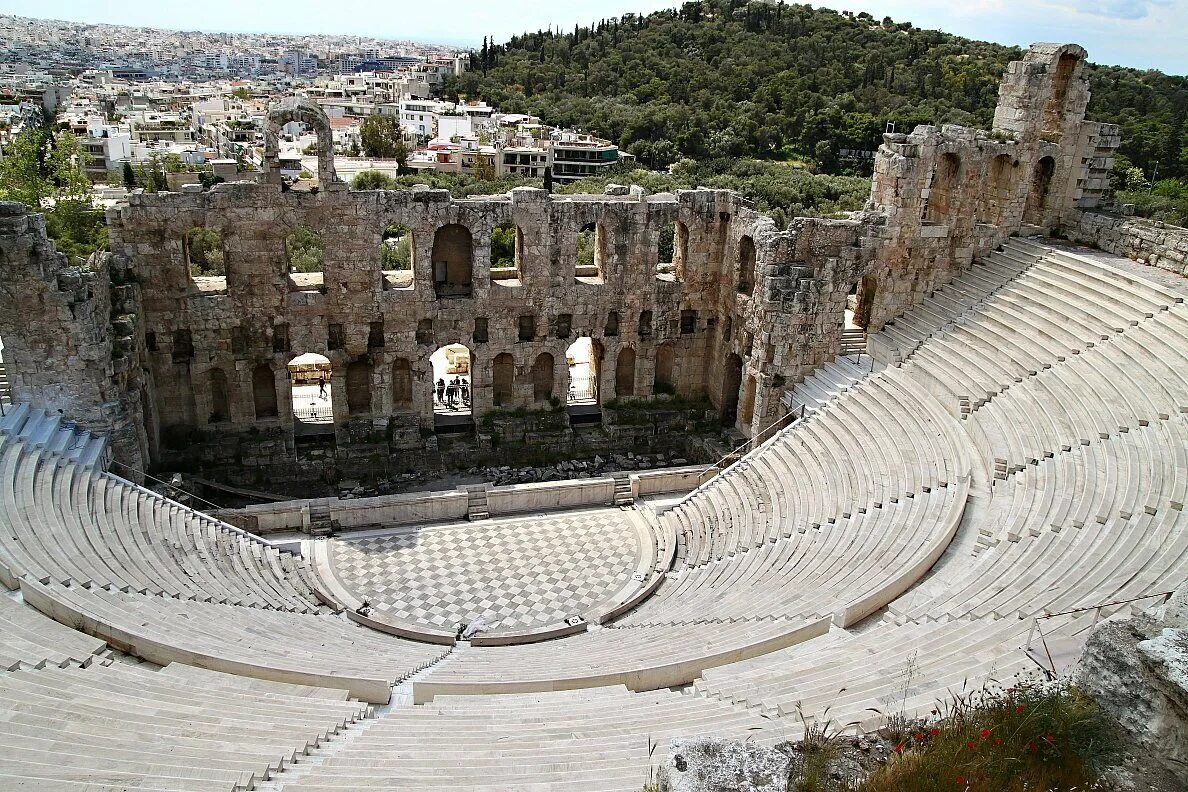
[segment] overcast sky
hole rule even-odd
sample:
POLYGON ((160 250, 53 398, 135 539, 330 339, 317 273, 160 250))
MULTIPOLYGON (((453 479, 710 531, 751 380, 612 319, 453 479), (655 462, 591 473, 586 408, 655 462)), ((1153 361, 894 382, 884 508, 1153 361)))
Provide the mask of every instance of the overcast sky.
MULTIPOLYGON (((423 0, 379 3, 369 0, 204 0, 200 2, 171 2, 159 0, 0 0, 0 12, 36 17, 199 30, 304 33, 358 34, 477 46, 486 34, 503 41, 512 34, 554 26, 564 29, 629 12, 644 13, 679 4, 671 0, 458 0, 441 5, 423 0)), ((822 0, 815 5, 870 13, 975 38, 1023 46, 1036 41, 1075 42, 1087 47, 1094 62, 1160 69, 1178 75, 1188 74, 1188 0, 840 0, 822 0)))

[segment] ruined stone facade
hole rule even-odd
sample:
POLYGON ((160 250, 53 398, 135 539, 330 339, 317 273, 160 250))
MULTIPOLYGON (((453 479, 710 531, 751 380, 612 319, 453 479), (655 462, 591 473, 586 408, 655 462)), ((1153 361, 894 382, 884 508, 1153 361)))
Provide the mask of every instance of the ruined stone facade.
MULTIPOLYGON (((699 190, 648 196, 635 189, 597 196, 555 196, 529 187, 492 197, 453 199, 444 191, 350 191, 334 176, 327 119, 316 106, 290 101, 271 115, 263 183, 225 183, 204 192, 137 194, 108 212, 111 246, 109 273, 121 294, 105 323, 109 284, 93 272, 94 306, 45 324, 46 299, 0 326, 0 336, 13 351, 16 399, 46 400, 48 396, 34 359, 49 359, 67 382, 83 377, 87 385, 54 397, 68 413, 83 419, 103 403, 129 437, 116 451, 132 461, 158 461, 163 439, 220 448, 240 463, 292 461, 295 443, 288 361, 305 352, 325 354, 333 368, 333 420, 340 463, 421 448, 434 440, 432 352, 448 344, 462 344, 470 351, 475 423, 493 410, 545 408, 568 391, 566 348, 583 335, 594 341, 599 401, 643 399, 670 387, 687 396, 706 394, 724 420, 751 436, 780 419, 783 390, 838 353, 848 295, 857 289, 859 321, 876 330, 1023 226, 1053 227, 1066 210, 1092 208, 1115 141, 1107 127, 1083 122, 1088 93, 1083 50, 1074 46, 1036 45, 1004 78, 993 132, 923 126, 908 134, 888 134, 878 153, 870 203, 848 220, 796 219, 783 231, 731 191, 699 190), (323 142, 317 192, 286 191, 276 170, 276 128, 295 118, 310 124, 323 142), (225 275, 194 278, 187 234, 194 228, 217 231, 225 275), (286 241, 296 228, 321 239, 322 272, 292 272, 286 241), (384 272, 381 253, 385 228, 411 230, 412 272, 384 272), (515 266, 492 267, 492 233, 500 226, 515 228, 515 266), (95 342, 82 376, 69 341, 81 335, 95 342), (594 264, 578 264, 581 231, 594 230, 594 264), (661 233, 675 223, 672 262, 660 262, 661 233)), ((55 260, 34 217, 7 218, 5 313, 34 294, 57 288, 46 269, 55 260)))

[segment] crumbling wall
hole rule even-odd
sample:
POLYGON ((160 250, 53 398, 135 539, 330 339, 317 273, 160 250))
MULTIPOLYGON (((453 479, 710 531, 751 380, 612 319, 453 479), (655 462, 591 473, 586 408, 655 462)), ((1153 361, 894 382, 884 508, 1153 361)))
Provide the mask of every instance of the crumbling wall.
POLYGON ((1061 231, 1072 241, 1090 245, 1111 253, 1131 258, 1146 264, 1188 277, 1188 229, 1138 218, 1075 210, 1065 212, 1061 231))
MULTIPOLYGON (((20 203, 2 202, 0 206, 0 335, 4 339, 6 360, 14 401, 27 402, 85 424, 90 430, 109 435, 114 458, 135 470, 142 470, 147 448, 140 416, 140 391, 136 389, 137 372, 135 362, 112 328, 113 290, 104 255, 94 257, 90 267, 72 267, 47 238, 43 215, 28 213, 20 203)), ((119 327, 131 327, 137 317, 120 313, 119 327)))

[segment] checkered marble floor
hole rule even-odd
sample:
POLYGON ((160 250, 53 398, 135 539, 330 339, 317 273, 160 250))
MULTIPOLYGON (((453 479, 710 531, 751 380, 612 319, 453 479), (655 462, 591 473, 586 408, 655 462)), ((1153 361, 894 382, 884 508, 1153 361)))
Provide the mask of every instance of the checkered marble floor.
POLYGON ((340 580, 360 598, 400 619, 448 629, 483 616, 492 629, 519 629, 553 624, 607 600, 629 582, 644 551, 637 530, 619 509, 593 509, 585 511, 429 526, 402 527, 331 539, 330 558, 340 580))

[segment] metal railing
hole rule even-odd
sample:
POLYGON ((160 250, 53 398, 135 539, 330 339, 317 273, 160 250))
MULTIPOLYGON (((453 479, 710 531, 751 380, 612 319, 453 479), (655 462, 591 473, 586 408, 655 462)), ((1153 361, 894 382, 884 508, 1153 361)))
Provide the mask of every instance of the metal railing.
POLYGON ((1087 629, 1094 629, 1100 620, 1102 609, 1114 606, 1124 605, 1148 599, 1160 598, 1165 602, 1176 592, 1172 591, 1154 593, 1128 599, 1106 602, 1033 617, 1026 644, 1024 648, 1025 652, 1031 653, 1033 643, 1037 632, 1050 666, 1044 671, 1052 675, 1055 671, 1055 665, 1044 634, 1040 626, 1041 621, 1053 618, 1094 611, 1094 618, 1091 624, 1077 632, 1082 632, 1087 629))
POLYGON ((775 437, 775 429, 782 430, 804 419, 807 413, 806 406, 802 404, 799 411, 793 410, 787 413, 763 429, 698 473, 697 480, 697 487, 686 495, 677 505, 686 501, 699 492, 705 482, 705 477, 712 472, 726 470, 751 451, 775 437))
POLYGON ((575 378, 571 380, 568 393, 568 401, 571 403, 577 401, 582 401, 597 400, 597 379, 591 376, 575 378))

